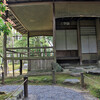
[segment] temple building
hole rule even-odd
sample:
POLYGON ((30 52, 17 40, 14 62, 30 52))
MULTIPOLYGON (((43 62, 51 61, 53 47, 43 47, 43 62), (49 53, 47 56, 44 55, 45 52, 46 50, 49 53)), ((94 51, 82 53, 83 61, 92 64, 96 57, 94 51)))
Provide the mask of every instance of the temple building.
POLYGON ((27 47, 23 48, 8 48, 7 49, 5 44, 5 50, 4 57, 6 58, 5 63, 5 69, 6 67, 6 63, 7 59, 22 60, 28 60, 29 62, 29 68, 28 66, 29 71, 38 68, 39 69, 49 68, 51 66, 51 62, 54 61, 60 63, 77 63, 81 64, 90 63, 96 63, 100 58, 100 1, 98 0, 8 0, 7 2, 9 10, 7 11, 6 16, 3 16, 4 20, 5 19, 9 18, 14 23, 13 27, 23 35, 27 35, 27 47), (29 47, 29 37, 33 37, 34 36, 52 36, 53 38, 53 47, 29 47), (6 56, 6 51, 12 52, 15 53, 12 51, 17 49, 26 49, 28 53, 27 57, 20 57, 18 58, 14 57, 14 58, 6 56), (43 49, 45 53, 46 54, 49 48, 51 50, 50 55, 51 56, 36 56, 31 57, 29 53, 31 49, 43 49))

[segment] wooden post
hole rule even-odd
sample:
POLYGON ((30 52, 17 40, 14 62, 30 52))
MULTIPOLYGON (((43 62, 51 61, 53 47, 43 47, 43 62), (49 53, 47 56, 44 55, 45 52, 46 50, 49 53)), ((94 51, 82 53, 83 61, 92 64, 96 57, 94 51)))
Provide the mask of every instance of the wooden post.
POLYGON ((20 60, 20 75, 22 75, 22 60, 20 60))
POLYGON ((81 73, 81 87, 84 88, 84 75, 85 74, 81 73))
MULTIPOLYGON (((32 61, 28 60, 28 71, 32 70, 31 69, 31 62, 32 61)), ((27 47, 29 47, 29 33, 28 31, 27 38, 27 47)), ((30 49, 28 48, 27 52, 28 52, 27 56, 29 57, 30 55, 29 51, 30 53, 30 49)))
POLYGON ((12 64, 13 74, 13 78, 15 76, 14 71, 14 60, 12 60, 12 64))
POLYGON ((25 83, 24 84, 24 97, 27 98, 28 96, 28 77, 26 75, 24 78, 25 83), (25 82, 25 80, 26 80, 26 81, 25 82))
MULTIPOLYGON (((4 32, 3 43, 3 54, 4 60, 3 58, 4 62, 4 73, 6 77, 7 75, 7 61, 6 48, 7 36, 6 32, 5 34, 4 32)), ((6 10, 5 13, 6 17, 5 15, 6 19, 8 18, 8 10, 6 10)), ((6 20, 6 21, 7 21, 8 20, 6 20)))
POLYGON ((56 30, 55 21, 55 4, 53 0, 53 44, 54 56, 54 60, 56 63, 56 33, 55 28, 56 30))
POLYGON ((52 70, 52 74, 53 84, 56 84, 55 76, 55 72, 56 71, 52 70))
POLYGON ((2 84, 4 84, 4 72, 2 72, 2 84))
POLYGON ((4 33, 3 46, 3 51, 4 63, 4 73, 6 77, 7 75, 7 64, 6 51, 6 45, 7 35, 8 34, 4 33))
POLYGON ((53 68, 53 63, 51 64, 52 68, 52 76, 53 84, 56 84, 55 73, 54 66, 53 68))
POLYGON ((82 60, 81 47, 81 42, 80 29, 80 22, 81 21, 77 20, 77 27, 78 39, 78 55, 80 58, 80 65, 82 65, 82 60))

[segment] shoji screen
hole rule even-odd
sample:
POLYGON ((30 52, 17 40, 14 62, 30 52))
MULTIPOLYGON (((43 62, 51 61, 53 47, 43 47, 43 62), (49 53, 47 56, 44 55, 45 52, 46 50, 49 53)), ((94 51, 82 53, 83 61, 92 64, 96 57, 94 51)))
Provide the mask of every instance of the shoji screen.
POLYGON ((66 30, 66 40, 67 50, 77 50, 78 49, 77 46, 77 31, 75 30, 66 30))
POLYGON ((56 30, 56 50, 66 50, 66 45, 65 42, 66 44, 65 39, 65 30, 56 30))
POLYGON ((79 28, 81 29, 81 43, 82 49, 82 53, 97 53, 97 49, 96 38, 96 34, 95 27, 83 27, 79 28))
POLYGON ((56 33, 56 50, 77 50, 78 49, 77 46, 77 31, 75 30, 57 30, 56 33))

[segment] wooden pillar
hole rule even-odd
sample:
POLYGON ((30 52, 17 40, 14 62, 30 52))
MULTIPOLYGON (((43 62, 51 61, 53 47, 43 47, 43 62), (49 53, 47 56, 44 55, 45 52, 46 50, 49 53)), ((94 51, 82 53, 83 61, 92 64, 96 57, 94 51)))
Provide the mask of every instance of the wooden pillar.
POLYGON ((84 88, 84 75, 85 74, 81 73, 81 87, 84 88))
POLYGON ((22 75, 22 60, 20 60, 20 75, 22 75))
MULTIPOLYGON (((30 48, 29 43, 29 33, 28 31, 27 38, 27 42, 28 52, 27 50, 28 54, 27 56, 29 57, 30 55, 29 51, 30 53, 29 46, 30 48)), ((31 69, 31 60, 28 60, 28 71, 32 70, 31 69)))
POLYGON ((2 84, 4 84, 4 72, 2 72, 2 84))
POLYGON ((3 42, 3 51, 4 63, 4 73, 6 77, 7 75, 7 64, 6 51, 6 45, 7 35, 8 34, 4 33, 3 42))
POLYGON ((13 78, 15 76, 14 69, 14 60, 12 60, 12 64, 13 74, 13 78))
POLYGON ((24 81, 24 97, 27 98, 28 96, 28 77, 26 75, 24 78, 25 83, 24 81))
POLYGON ((54 60, 56 63, 56 31, 55 18, 55 4, 53 0, 53 44, 54 56, 54 60))
POLYGON ((97 47, 98 55, 98 59, 100 59, 100 18, 97 18, 96 21, 96 26, 97 38, 97 47))
MULTIPOLYGON (((6 48, 7 39, 7 35, 8 34, 4 33, 3 42, 3 56, 4 60, 3 58, 4 62, 4 75, 7 76, 7 61, 6 48)), ((8 18, 8 10, 5 11, 6 19, 8 18)))
POLYGON ((81 46, 81 42, 80 29, 80 20, 77 20, 77 27, 78 39, 78 55, 80 58, 80 65, 82 65, 82 59, 81 46))

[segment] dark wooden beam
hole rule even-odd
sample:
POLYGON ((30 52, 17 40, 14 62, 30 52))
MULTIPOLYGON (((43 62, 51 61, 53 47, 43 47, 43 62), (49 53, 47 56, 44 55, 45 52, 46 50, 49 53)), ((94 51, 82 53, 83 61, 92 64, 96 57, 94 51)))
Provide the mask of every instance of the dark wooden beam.
POLYGON ((16 60, 53 60, 54 58, 54 56, 50 56, 52 57, 7 57, 7 60, 13 60, 11 59, 16 60))
MULTIPOLYGON (((55 0, 43 0, 39 1, 41 0, 34 1, 32 1, 26 0, 28 1, 24 0, 26 1, 22 0, 23 1, 20 0, 16 0, 18 1, 12 1, 14 2, 10 1, 6 2, 10 5, 21 5, 30 4, 34 3, 32 4, 39 3, 37 4, 47 3, 51 3, 55 0)), ((74 2, 90 2, 88 3, 92 2, 96 2, 100 1, 100 0, 56 0, 54 1, 57 2, 62 3, 69 2, 73 3, 74 2)))
POLYGON ((42 48, 40 49, 49 48, 54 48, 52 46, 50 47, 19 47, 11 48, 7 48, 7 50, 12 49, 38 49, 42 48))
POLYGON ((22 52, 18 52, 10 50, 7 49, 6 51, 14 53, 24 54, 26 54, 22 52))
POLYGON ((22 60, 20 60, 20 75, 22 75, 22 60))

